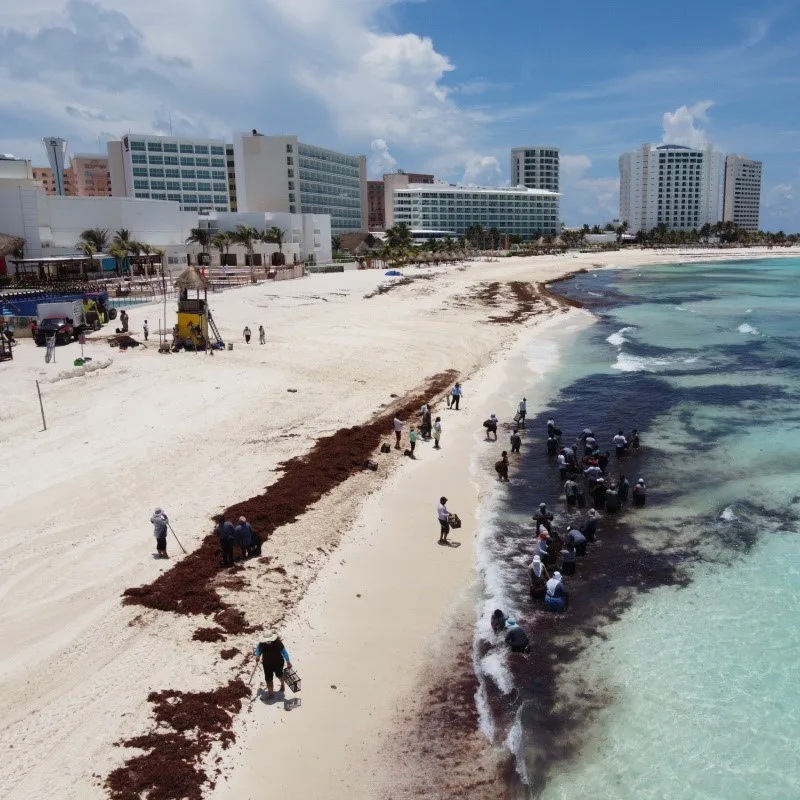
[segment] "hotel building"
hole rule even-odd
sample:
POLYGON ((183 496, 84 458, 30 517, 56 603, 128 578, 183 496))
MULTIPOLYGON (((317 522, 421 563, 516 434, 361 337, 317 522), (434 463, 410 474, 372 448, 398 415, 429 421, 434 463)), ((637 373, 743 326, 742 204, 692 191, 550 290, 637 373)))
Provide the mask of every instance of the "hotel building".
POLYGON ((553 192, 559 192, 560 169, 558 148, 541 146, 513 148, 511 152, 510 181, 511 186, 523 186, 534 189, 541 189, 553 192))
POLYGON ((333 235, 356 231, 366 232, 368 228, 368 201, 365 156, 345 154, 300 142, 296 136, 266 136, 254 131, 250 134, 235 134, 233 145, 237 203, 239 212, 282 212, 302 214, 328 214, 331 218, 331 231, 333 235))
POLYGON ((120 141, 108 141, 108 157, 113 196, 176 201, 184 211, 209 211, 230 212, 229 181, 225 141, 215 139, 200 139, 128 134, 120 141))
POLYGON ((720 221, 724 156, 710 145, 700 148, 693 148, 677 145, 646 145, 624 154, 619 159, 620 181, 620 219, 627 222, 629 232, 649 231, 661 224, 672 230, 696 230, 707 223, 713 224, 720 221))
MULTIPOLYGON (((111 183, 107 156, 100 154, 76 154, 71 157, 70 166, 64 170, 63 177, 64 195, 69 196, 92 197, 111 197, 111 183)), ((33 174, 34 180, 40 181, 47 195, 56 195, 57 191, 52 168, 48 167, 33 167, 33 174)))
POLYGON ((523 187, 497 188, 464 187, 441 183, 431 184, 409 184, 404 187, 395 187, 393 193, 393 224, 406 223, 410 228, 451 232, 455 235, 463 235, 473 225, 479 225, 486 229, 497 228, 501 233, 518 235, 528 240, 544 235, 557 235, 560 229, 559 216, 559 194, 551 191, 523 187))
POLYGON ((368 181, 368 223, 370 231, 384 231, 388 227, 386 221, 387 217, 386 213, 387 205, 391 208, 393 200, 393 189, 397 186, 406 186, 413 183, 433 184, 434 176, 430 174, 397 172, 384 175, 383 179, 379 181, 368 181))
POLYGON ((727 155, 725 163, 724 196, 723 207, 723 220, 732 222, 750 232, 757 232, 759 227, 762 163, 739 155, 727 155))

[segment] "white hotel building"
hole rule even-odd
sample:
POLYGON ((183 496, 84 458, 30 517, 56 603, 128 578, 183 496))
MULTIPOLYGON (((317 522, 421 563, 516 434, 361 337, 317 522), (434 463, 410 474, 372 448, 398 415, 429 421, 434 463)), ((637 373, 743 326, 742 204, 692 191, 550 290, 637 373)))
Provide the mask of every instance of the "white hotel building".
POLYGON ((109 172, 111 176, 112 196, 171 201, 178 202, 182 210, 191 212, 206 211, 227 212, 231 210, 229 191, 225 140, 210 139, 206 140, 159 136, 128 134, 120 141, 108 141, 109 172))
POLYGON ((752 232, 759 231, 759 221, 761 190, 762 163, 740 155, 727 155, 725 165, 723 220, 733 222, 738 226, 752 232))
POLYGON ((663 223, 668 229, 690 231, 719 221, 721 217, 723 168, 725 156, 710 145, 697 149, 676 145, 646 145, 623 155, 619 158, 620 180, 620 220, 627 221, 630 232, 649 231, 663 223))
POLYGON ((304 214, 328 214, 331 218, 331 232, 335 234, 368 230, 368 215, 366 158, 362 155, 349 155, 299 142, 296 136, 265 136, 254 131, 250 134, 235 134, 233 144, 237 205, 240 212, 280 212, 304 214))
POLYGON ((559 192, 560 188, 560 160, 558 148, 547 146, 516 147, 511 150, 510 181, 511 186, 524 186, 530 188, 559 192))
POLYGON ((502 188, 457 186, 443 183, 435 184, 412 184, 394 190, 393 207, 394 224, 404 223, 414 229, 448 231, 459 236, 464 234, 471 225, 479 225, 486 229, 497 228, 501 233, 518 235, 528 240, 544 235, 556 235, 560 232, 559 213, 559 193, 521 187, 502 188))

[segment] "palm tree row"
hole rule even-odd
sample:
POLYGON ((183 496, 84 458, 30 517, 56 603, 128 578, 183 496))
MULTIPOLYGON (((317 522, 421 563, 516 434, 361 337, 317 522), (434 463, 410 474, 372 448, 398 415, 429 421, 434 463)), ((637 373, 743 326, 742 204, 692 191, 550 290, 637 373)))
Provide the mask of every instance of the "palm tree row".
POLYGON ((705 242, 714 237, 724 244, 759 245, 785 245, 799 243, 800 234, 786 234, 782 231, 775 232, 749 231, 729 221, 710 224, 706 223, 701 228, 688 231, 671 229, 664 222, 649 231, 639 231, 636 235, 636 242, 641 244, 680 245, 705 242))
POLYGON ((218 249, 220 254, 220 264, 224 264, 227 260, 230 246, 236 244, 242 245, 246 249, 251 267, 254 261, 254 245, 258 242, 277 244, 280 257, 272 263, 284 263, 282 248, 286 233, 279 226, 273 226, 262 233, 250 225, 238 224, 234 231, 227 231, 214 233, 204 228, 192 228, 186 240, 187 243, 199 245, 204 253, 208 253, 211 246, 218 249))
POLYGON ((129 256, 139 259, 143 254, 146 258, 148 275, 152 264, 152 256, 157 255, 163 259, 164 251, 149 244, 132 239, 130 231, 126 229, 120 229, 115 232, 112 237, 108 229, 100 228, 86 229, 81 233, 78 247, 83 253, 91 258, 96 254, 106 252, 115 259, 117 273, 122 275, 123 269, 130 269, 127 261, 129 256))

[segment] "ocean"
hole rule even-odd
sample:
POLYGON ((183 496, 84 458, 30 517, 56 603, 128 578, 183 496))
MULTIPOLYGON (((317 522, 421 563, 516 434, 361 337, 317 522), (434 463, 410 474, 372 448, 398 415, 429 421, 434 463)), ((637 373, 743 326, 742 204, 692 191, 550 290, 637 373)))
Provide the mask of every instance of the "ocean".
POLYGON ((511 466, 512 483, 498 488, 484 515, 477 551, 482 583, 474 648, 481 726, 492 742, 512 753, 511 795, 520 798, 679 798, 796 800, 800 795, 800 679, 800 341, 800 258, 681 264, 583 274, 558 285, 557 291, 582 302, 597 320, 574 335, 535 337, 528 349, 531 375, 520 377, 520 392, 532 383, 541 359, 561 359, 546 380, 554 387, 545 413, 529 418, 521 455, 511 466), (647 507, 600 519, 598 538, 569 579, 570 611, 563 615, 549 614, 528 596, 526 569, 534 552, 533 513, 541 500, 554 512, 556 530, 586 517, 586 511, 567 512, 556 465, 545 451, 546 419, 552 415, 563 432, 562 443, 570 445, 585 426, 592 428, 602 449, 612 451, 608 473, 614 482, 622 470, 632 485, 641 476, 648 485, 647 507), (490 631, 489 616, 496 607, 515 617, 531 636, 531 655, 508 654, 490 631), (617 460, 610 440, 618 429, 639 429, 642 448, 617 460))

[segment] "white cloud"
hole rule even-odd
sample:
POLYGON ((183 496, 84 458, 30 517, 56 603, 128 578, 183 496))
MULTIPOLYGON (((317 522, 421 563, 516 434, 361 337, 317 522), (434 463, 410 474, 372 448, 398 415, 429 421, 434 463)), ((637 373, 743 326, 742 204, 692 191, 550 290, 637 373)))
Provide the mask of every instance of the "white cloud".
POLYGON ((707 111, 713 105, 713 101, 708 100, 696 103, 690 107, 685 105, 681 106, 673 112, 665 112, 663 116, 663 134, 662 143, 667 144, 673 144, 691 147, 701 147, 707 143, 705 131, 697 124, 708 120, 707 111))
POLYGON ((484 186, 497 186, 502 180, 502 171, 497 157, 486 155, 473 155, 467 159, 464 165, 464 171, 462 182, 466 184, 472 184, 484 186))
POLYGON ((562 194, 562 218, 571 225, 587 223, 594 224, 616 218, 619 212, 619 178, 592 177, 591 172, 594 163, 586 154, 560 154, 560 187, 562 194))
POLYGON ((398 162, 391 154, 387 142, 383 139, 376 139, 371 142, 371 154, 368 160, 368 170, 370 178, 379 179, 385 174, 395 170, 398 162))

